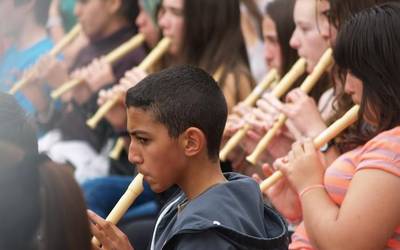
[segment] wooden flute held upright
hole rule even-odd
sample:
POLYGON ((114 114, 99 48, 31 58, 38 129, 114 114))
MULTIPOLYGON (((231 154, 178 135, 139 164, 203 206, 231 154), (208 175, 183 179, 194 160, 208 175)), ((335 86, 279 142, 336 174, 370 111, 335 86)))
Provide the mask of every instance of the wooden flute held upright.
MULTIPOLYGON (((49 53, 49 55, 54 56, 58 54, 76 38, 80 34, 81 30, 81 26, 77 23, 69 32, 69 33, 64 36, 60 42, 55 45, 49 53)), ((28 84, 29 80, 28 78, 23 78, 17 82, 11 89, 8 93, 13 95, 27 84, 28 84)))
MULTIPOLYGON (((137 48, 141 45, 142 45, 145 40, 145 38, 143 34, 139 33, 123 44, 109 53, 105 57, 106 62, 112 64, 116 62, 121 58, 131 51, 137 48)), ((60 87, 52 92, 51 95, 52 99, 57 99, 65 93, 69 91, 79 85, 83 83, 83 79, 73 79, 65 83, 60 87)))
POLYGON ((118 160, 119 159, 121 154, 125 147, 125 139, 123 137, 119 137, 117 140, 115 145, 111 152, 110 151, 109 157, 114 160, 118 160))
MULTIPOLYGON (((126 191, 125 192, 115 206, 107 217, 106 220, 114 224, 114 225, 118 223, 118 222, 126 212, 136 199, 143 191, 144 190, 143 185, 143 175, 139 173, 136 176, 130 184, 126 191)), ((99 241, 94 237, 92 239, 92 244, 94 244, 98 247, 100 245, 99 241)))
MULTIPOLYGON (((306 69, 306 62, 304 58, 300 58, 292 67, 288 73, 283 77, 273 91, 272 94, 278 98, 282 97, 300 76, 303 75, 306 69)), ((263 82, 258 85, 244 102, 245 105, 250 106, 254 106, 256 102, 261 96, 263 92, 267 89, 274 80, 277 80, 278 75, 276 71, 272 71, 274 72, 269 73, 263 82), (258 87, 261 86, 261 88, 258 87)), ((228 155, 240 142, 244 138, 246 134, 250 129, 250 125, 247 124, 242 128, 235 133, 227 142, 220 152, 220 160, 225 161, 228 155)))
MULTIPOLYGON (((334 138, 338 135, 344 130, 356 122, 358 118, 359 106, 355 105, 340 118, 331 125, 319 135, 313 141, 315 148, 319 148, 334 138)), ((282 178, 283 176, 282 172, 278 170, 269 177, 260 183, 260 188, 262 192, 266 191, 269 188, 282 178)))
MULTIPOLYGON (((318 63, 312 72, 304 81, 300 87, 300 89, 306 93, 309 93, 314 86, 321 77, 326 70, 333 65, 333 59, 332 55, 333 51, 329 47, 320 59, 318 63)), ((285 114, 280 114, 277 121, 267 133, 260 141, 257 145, 252 154, 245 158, 248 162, 254 165, 256 164, 259 158, 265 150, 275 135, 278 130, 283 126, 287 118, 285 114)))
MULTIPOLYGON (((165 54, 170 46, 171 42, 172 41, 168 38, 163 38, 157 45, 149 54, 140 64, 138 68, 144 71, 146 71, 165 54)), ((94 116, 87 120, 87 126, 88 126, 93 129, 97 126, 100 121, 111 109, 118 101, 121 97, 121 95, 116 95, 116 96, 109 100, 101 106, 95 114, 94 116)))

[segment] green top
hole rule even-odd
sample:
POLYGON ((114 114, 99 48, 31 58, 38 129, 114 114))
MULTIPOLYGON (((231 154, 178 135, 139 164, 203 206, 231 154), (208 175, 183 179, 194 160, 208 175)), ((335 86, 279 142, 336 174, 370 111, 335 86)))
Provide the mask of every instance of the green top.
POLYGON ((140 0, 139 2, 145 11, 151 16, 154 23, 157 24, 157 13, 158 7, 161 1, 162 0, 140 0))
POLYGON ((61 0, 60 3, 60 10, 63 21, 64 28, 67 33, 76 23, 77 22, 76 18, 74 14, 74 9, 76 0, 61 0))

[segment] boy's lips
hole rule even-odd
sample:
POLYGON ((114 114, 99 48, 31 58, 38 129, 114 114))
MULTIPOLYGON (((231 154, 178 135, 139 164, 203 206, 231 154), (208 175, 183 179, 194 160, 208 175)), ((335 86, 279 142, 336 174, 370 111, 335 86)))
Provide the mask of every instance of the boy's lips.
POLYGON ((149 174, 144 171, 143 170, 143 169, 138 168, 138 172, 142 174, 143 176, 143 178, 147 183, 152 182, 152 178, 149 174))

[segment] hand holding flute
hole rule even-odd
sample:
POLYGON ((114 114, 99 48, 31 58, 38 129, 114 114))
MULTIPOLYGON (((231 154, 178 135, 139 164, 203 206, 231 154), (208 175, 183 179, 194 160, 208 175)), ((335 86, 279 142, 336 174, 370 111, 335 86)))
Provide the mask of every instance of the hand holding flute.
MULTIPOLYGON (((333 64, 332 49, 328 49, 321 57, 318 63, 311 74, 307 77, 301 85, 300 88, 304 93, 309 93, 313 87, 321 77, 326 70, 333 64)), ((280 114, 277 121, 273 126, 262 139, 257 146, 253 153, 246 158, 249 163, 255 165, 259 158, 273 138, 276 132, 285 124, 287 117, 285 114, 280 114)))
MULTIPOLYGON (((141 45, 144 41, 144 35, 139 33, 120 46, 109 53, 105 56, 105 59, 107 63, 112 64, 116 62, 121 58, 131 51, 135 49, 141 45)), ((65 93, 69 91, 79 85, 83 83, 83 79, 72 79, 64 84, 60 87, 52 92, 50 96, 54 99, 57 99, 65 93)))
MULTIPOLYGON (((63 37, 63 39, 53 47, 53 49, 49 52, 48 57, 54 58, 58 54, 75 39, 79 35, 81 30, 81 26, 79 25, 74 26, 69 33, 63 37)), ((23 78, 15 84, 9 92, 10 94, 14 94, 21 89, 31 82, 29 78, 31 76, 25 75, 28 77, 23 78)), ((37 67, 34 64, 33 69, 35 71, 40 72, 40 70, 35 68, 37 67)), ((43 62, 42 65, 46 65, 43 62)))
MULTIPOLYGON (((294 164, 289 165, 288 163, 293 163, 296 159, 305 169, 307 164, 305 160, 309 160, 309 161, 314 163, 314 168, 318 168, 316 160, 317 154, 316 150, 326 143, 331 140, 356 121, 358 117, 359 108, 358 104, 349 110, 346 114, 335 122, 325 130, 312 141, 309 141, 303 144, 297 143, 293 145, 292 150, 288 155, 287 159, 282 159, 278 160, 276 164, 277 168, 282 168, 283 166, 283 171, 289 175, 293 172, 293 169, 289 169, 289 167, 296 165, 294 164), (304 155, 305 151, 310 159, 305 159, 303 158, 299 160, 299 158, 295 157, 298 152, 298 155, 304 155)), ((282 171, 276 171, 274 174, 262 182, 260 185, 261 190, 264 191, 270 187, 283 176, 282 171)), ((295 187, 300 187, 296 190, 300 191, 301 186, 300 184, 295 187)), ((296 174, 303 174, 297 170, 296 170, 296 174)))
MULTIPOLYGON (((273 90, 273 94, 278 97, 278 98, 282 96, 305 71, 306 67, 304 58, 300 58, 293 66, 291 70, 285 75, 279 83, 273 90)), ((225 144, 220 153, 220 159, 225 160, 228 155, 238 144, 245 136, 249 130, 250 126, 246 124, 246 125, 233 135, 231 139, 225 144)), ((251 101, 251 106, 254 105, 258 98, 261 96, 265 89, 260 93, 256 88, 253 92, 258 93, 257 98, 253 98, 251 101)))
MULTIPOLYGON (((163 38, 158 44, 151 52, 142 62, 137 68, 140 70, 145 72, 147 70, 156 62, 160 59, 162 55, 166 52, 170 45, 171 41, 169 38, 163 38)), ((120 95, 116 95, 101 106, 94 116, 87 121, 87 125, 92 128, 95 128, 100 121, 107 113, 118 101, 121 97, 120 95)))
MULTIPOLYGON (((100 59, 95 59, 87 66, 76 70, 71 73, 71 77, 74 79, 82 79, 85 83, 77 87, 68 93, 67 94, 71 93, 77 103, 84 103, 88 101, 91 97, 91 96, 111 83, 115 82, 115 77, 112 69, 112 65, 103 57, 99 58, 100 59)), ((62 99, 66 94, 61 97, 62 99)))
MULTIPOLYGON (((92 246, 99 247, 101 243, 104 244, 104 241, 99 242, 95 236, 99 236, 100 240, 107 238, 101 230, 103 228, 110 229, 116 232, 120 230, 114 230, 114 227, 111 225, 116 225, 125 213, 135 200, 143 191, 143 175, 139 173, 133 180, 126 191, 117 203, 105 220, 105 221, 94 214, 89 212, 89 216, 92 221, 91 227, 95 237, 92 238, 92 246), (109 223, 110 225, 106 225, 109 223)), ((117 246, 118 249, 122 249, 121 246, 117 246)))

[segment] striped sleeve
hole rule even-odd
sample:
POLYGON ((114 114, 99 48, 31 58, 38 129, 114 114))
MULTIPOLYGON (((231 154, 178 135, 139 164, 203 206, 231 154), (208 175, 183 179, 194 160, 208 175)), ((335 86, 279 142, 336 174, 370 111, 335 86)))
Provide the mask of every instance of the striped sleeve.
POLYGON ((400 177, 400 129, 394 129, 389 131, 381 133, 376 137, 371 140, 365 145, 358 165, 356 170, 369 169, 377 169, 382 170, 400 177))

